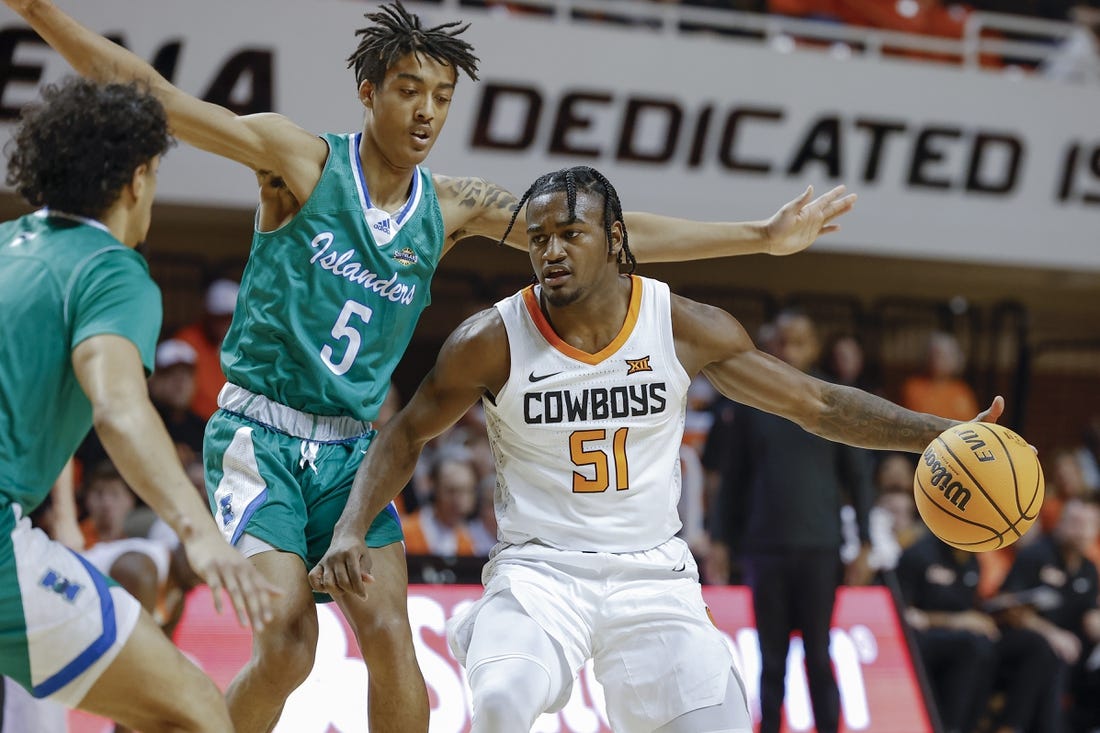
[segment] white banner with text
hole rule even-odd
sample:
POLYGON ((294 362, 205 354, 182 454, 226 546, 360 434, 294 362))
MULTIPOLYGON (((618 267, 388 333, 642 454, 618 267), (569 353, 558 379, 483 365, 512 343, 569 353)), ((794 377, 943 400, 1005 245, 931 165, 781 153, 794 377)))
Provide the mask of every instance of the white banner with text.
MULTIPOLYGON (((481 60, 481 82, 460 79, 449 121, 427 164, 441 174, 481 176, 520 192, 542 172, 574 164, 597 166, 616 184, 626 208, 700 219, 764 218, 811 183, 821 192, 840 182, 861 195, 856 212, 843 220, 843 231, 816 246, 851 252, 1075 269, 1100 269, 1100 130, 1100 88, 915 61, 837 58, 813 49, 784 53, 755 41, 542 20, 463 9, 472 25, 467 34, 481 60)), ((275 110, 314 132, 360 129, 364 115, 346 59, 373 4, 335 0, 255 0, 168 2, 164 0, 60 0, 80 20, 131 48, 184 90, 242 113, 275 110)), ((237 164, 183 146, 171 152, 162 168, 161 201, 250 208, 257 200, 253 173, 237 164)), ((7 9, 0 10, 0 122, 8 132, 20 106, 35 99, 37 86, 69 74, 68 66, 7 9)), ((429 25, 455 19, 448 10, 411 2, 429 25)))

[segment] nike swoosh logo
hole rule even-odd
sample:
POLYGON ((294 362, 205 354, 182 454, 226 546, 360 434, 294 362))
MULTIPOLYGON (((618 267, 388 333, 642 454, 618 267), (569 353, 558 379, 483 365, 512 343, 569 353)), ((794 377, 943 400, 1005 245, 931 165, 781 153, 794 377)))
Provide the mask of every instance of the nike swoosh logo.
POLYGON ((686 568, 686 562, 682 562, 678 567, 674 568, 673 572, 681 572, 685 570, 686 568))
POLYGON ((532 383, 538 382, 557 375, 561 373, 560 371, 536 376, 533 370, 529 375, 529 381, 532 383))

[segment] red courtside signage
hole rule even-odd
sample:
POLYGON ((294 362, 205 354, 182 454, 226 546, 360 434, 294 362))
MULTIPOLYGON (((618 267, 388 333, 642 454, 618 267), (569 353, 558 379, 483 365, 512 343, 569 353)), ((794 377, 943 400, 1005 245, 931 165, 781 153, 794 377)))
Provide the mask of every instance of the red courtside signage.
MULTIPOLYGON (((832 653, 841 695, 843 730, 877 733, 933 733, 902 630, 888 591, 883 588, 841 588, 832 631, 832 653)), ((289 699, 276 733, 366 733, 366 672, 352 634, 334 605, 319 607, 320 631, 316 664, 309 678, 289 699)), ((444 636, 445 622, 454 612, 481 596, 479 586, 413 586, 409 590, 409 608, 419 660, 429 687, 432 708, 430 733, 461 733, 468 730, 470 695, 461 670, 448 651, 444 636)), ((177 634, 177 644, 223 688, 249 658, 250 636, 228 615, 215 614, 208 591, 201 589, 192 594, 177 634)), ((749 592, 744 587, 706 588, 704 592, 718 626, 724 631, 746 683, 756 713, 760 663, 749 592)), ((603 711, 603 693, 588 666, 582 671, 569 702, 560 714, 539 718, 533 733, 610 733, 603 711)), ((786 708, 787 732, 811 731, 812 717, 799 640, 794 639, 789 660, 786 708)), ((112 729, 107 722, 75 712, 70 719, 70 733, 106 733, 112 729)))

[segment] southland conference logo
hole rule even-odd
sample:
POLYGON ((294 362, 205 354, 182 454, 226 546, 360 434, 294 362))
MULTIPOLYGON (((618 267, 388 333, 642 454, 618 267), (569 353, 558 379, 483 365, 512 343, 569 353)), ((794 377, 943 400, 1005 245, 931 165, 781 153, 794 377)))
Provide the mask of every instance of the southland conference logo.
POLYGON ((418 261, 418 256, 410 247, 405 247, 393 253, 393 259, 402 265, 407 267, 416 264, 418 261))

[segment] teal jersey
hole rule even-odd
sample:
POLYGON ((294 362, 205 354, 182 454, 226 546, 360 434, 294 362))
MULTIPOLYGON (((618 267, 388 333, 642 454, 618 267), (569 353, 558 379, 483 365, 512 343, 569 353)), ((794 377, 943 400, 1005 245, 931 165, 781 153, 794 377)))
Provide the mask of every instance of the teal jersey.
POLYGON ((393 215, 371 206, 358 154, 361 133, 324 136, 330 152, 318 184, 297 215, 275 232, 255 232, 232 323, 221 349, 222 368, 228 381, 303 412, 325 416, 349 416, 366 422, 375 419, 387 392, 391 375, 405 352, 422 311, 430 302, 430 282, 441 257, 444 240, 443 219, 429 171, 417 167, 407 203, 393 215))
POLYGON ((156 343, 161 324, 162 310, 160 291, 151 279, 146 262, 139 254, 121 244, 98 222, 43 210, 0 225, 0 369, 0 503, 18 502, 28 512, 43 501, 63 467, 92 427, 92 407, 76 379, 71 359, 72 350, 89 337, 106 334, 120 335, 135 344, 147 371, 152 371, 156 343))

